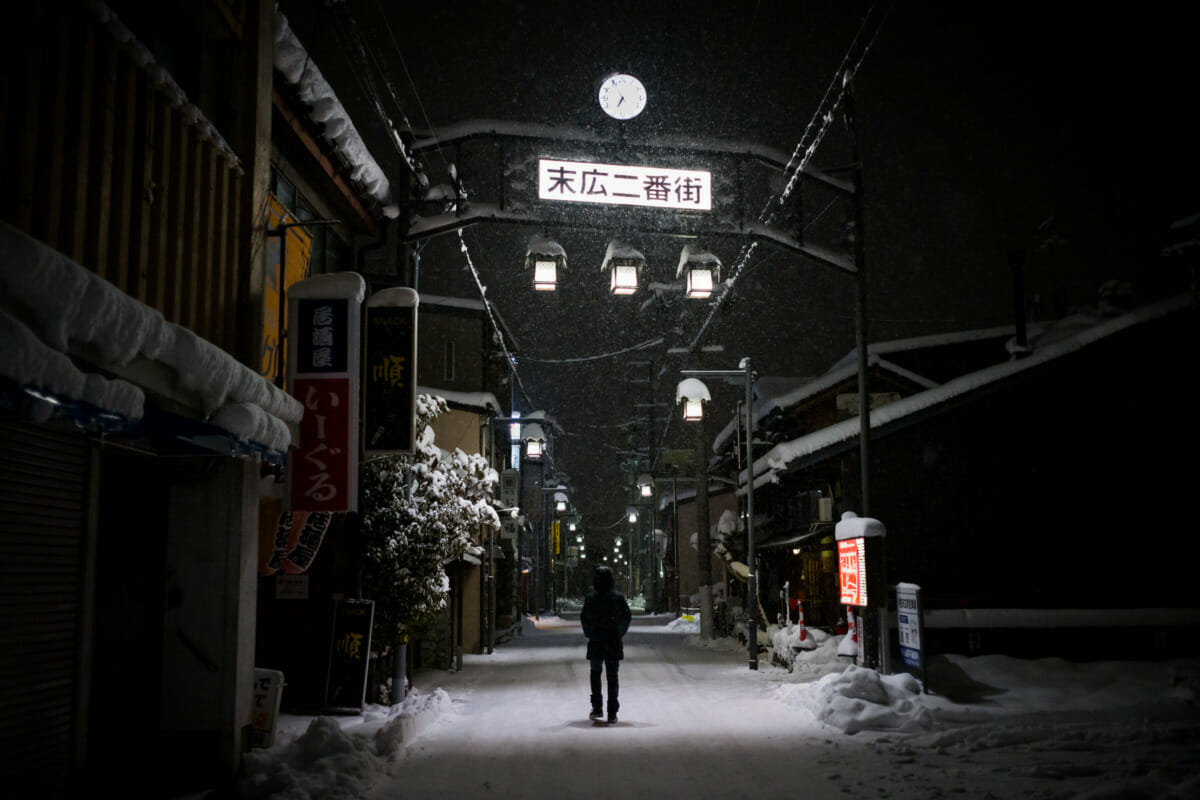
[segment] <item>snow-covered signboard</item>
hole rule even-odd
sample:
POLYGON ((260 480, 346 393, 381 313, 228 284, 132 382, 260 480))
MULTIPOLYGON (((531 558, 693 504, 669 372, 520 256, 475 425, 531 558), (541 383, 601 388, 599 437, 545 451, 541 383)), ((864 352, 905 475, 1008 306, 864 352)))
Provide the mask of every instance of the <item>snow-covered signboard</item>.
POLYGON ((415 445, 416 423, 417 311, 419 300, 417 292, 410 288, 396 287, 376 292, 367 300, 364 384, 364 422, 365 450, 372 453, 396 453, 413 454, 415 445))
POLYGON ((712 175, 710 171, 556 160, 539 158, 538 196, 540 200, 702 211, 710 211, 712 207, 712 175))
POLYGON ((315 277, 294 285, 289 296, 289 318, 294 321, 289 339, 288 367, 290 392, 304 405, 298 446, 289 453, 290 511, 357 511, 359 358, 361 306, 365 292, 365 281, 357 273, 337 273, 315 277))
POLYGON ((867 593, 865 539, 861 537, 838 541, 840 602, 845 605, 863 607, 868 606, 868 597, 867 593))

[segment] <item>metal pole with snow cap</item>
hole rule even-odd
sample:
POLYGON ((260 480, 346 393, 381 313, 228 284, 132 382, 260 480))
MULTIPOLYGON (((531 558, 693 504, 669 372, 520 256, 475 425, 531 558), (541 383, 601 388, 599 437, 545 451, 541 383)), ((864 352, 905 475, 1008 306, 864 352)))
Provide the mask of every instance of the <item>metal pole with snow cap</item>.
POLYGON ((709 400, 707 388, 698 378, 704 377, 721 379, 733 383, 742 382, 744 386, 744 398, 746 437, 746 508, 748 613, 748 642, 749 668, 756 671, 758 667, 758 626, 757 611, 758 605, 754 521, 754 493, 753 416, 751 407, 753 391, 754 376, 750 360, 747 356, 741 360, 737 370, 681 370, 681 374, 689 377, 677 384, 676 403, 684 403, 684 419, 697 420, 701 418, 703 401, 709 400))

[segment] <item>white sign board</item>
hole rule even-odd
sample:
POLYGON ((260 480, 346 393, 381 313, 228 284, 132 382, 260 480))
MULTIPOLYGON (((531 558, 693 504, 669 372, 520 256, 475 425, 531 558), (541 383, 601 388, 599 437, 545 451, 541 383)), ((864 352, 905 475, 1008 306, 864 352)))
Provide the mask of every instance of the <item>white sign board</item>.
POLYGON ((920 587, 909 583, 898 583, 896 589, 898 629, 902 659, 905 664, 918 668, 922 667, 920 617, 920 605, 919 601, 920 587))
POLYGON ((512 469, 506 469, 501 473, 500 490, 500 500, 503 507, 508 508, 513 508, 518 505, 519 495, 519 474, 518 470, 512 469))
POLYGON ((539 159, 538 199, 580 203, 710 211, 712 207, 712 175, 710 171, 539 159))

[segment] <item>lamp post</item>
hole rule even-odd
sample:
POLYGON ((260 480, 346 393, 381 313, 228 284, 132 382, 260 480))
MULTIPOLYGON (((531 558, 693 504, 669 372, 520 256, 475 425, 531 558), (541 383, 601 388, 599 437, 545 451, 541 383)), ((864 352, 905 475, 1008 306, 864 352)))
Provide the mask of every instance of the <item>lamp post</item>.
POLYGON ((681 374, 690 377, 679 383, 677 390, 677 402, 684 402, 685 419, 700 419, 703 401, 708 399, 707 389, 698 378, 714 378, 733 383, 743 382, 745 395, 744 400, 746 435, 746 513, 749 610, 749 668, 754 671, 758 669, 757 612, 757 588, 754 525, 754 501, 753 486, 754 478, 752 392, 754 377, 749 357, 742 359, 737 370, 681 370, 681 374), (689 410, 696 416, 688 417, 689 410))

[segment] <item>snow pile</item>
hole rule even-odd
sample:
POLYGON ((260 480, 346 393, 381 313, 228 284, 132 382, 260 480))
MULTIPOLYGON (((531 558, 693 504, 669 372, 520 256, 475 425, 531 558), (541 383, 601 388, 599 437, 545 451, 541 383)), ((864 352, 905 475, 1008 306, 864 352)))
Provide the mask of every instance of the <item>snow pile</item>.
POLYGON ((669 631, 677 633, 696 634, 700 632, 700 614, 690 614, 678 618, 668 623, 666 627, 669 631))
POLYGON ((839 673, 829 674, 815 682, 783 685, 776 691, 776 697, 780 702, 808 711, 814 720, 851 734, 867 730, 881 731, 920 732, 932 729, 934 722, 933 715, 925 705, 919 681, 909 674, 882 675, 875 670, 851 666, 839 673))
POLYGON ((452 701, 445 691, 438 689, 429 694, 421 694, 415 690, 401 704, 394 706, 368 706, 361 716, 345 718, 315 717, 299 737, 267 749, 251 750, 244 759, 244 774, 239 787, 240 797, 280 800, 306 800, 317 797, 333 800, 357 800, 363 797, 386 770, 388 763, 406 742, 410 742, 430 724, 452 710, 452 701))

